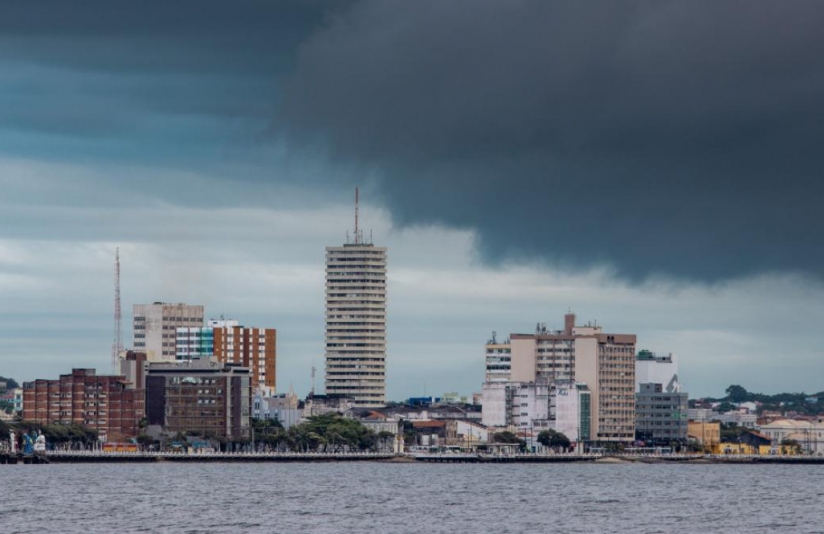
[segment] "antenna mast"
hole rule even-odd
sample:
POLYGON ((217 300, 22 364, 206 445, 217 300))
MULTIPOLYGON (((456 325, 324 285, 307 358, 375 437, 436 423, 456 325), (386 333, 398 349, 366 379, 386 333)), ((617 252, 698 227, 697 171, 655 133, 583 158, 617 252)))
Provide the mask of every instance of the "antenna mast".
POLYGON ((359 225, 359 188, 356 187, 355 196, 355 236, 354 234, 355 241, 355 245, 360 244, 359 225))
POLYGON ((120 271, 119 246, 116 250, 114 281, 114 287, 115 291, 114 300, 114 332, 111 359, 112 374, 118 374, 117 365, 119 354, 123 349, 122 334, 122 317, 121 304, 120 281, 120 271))

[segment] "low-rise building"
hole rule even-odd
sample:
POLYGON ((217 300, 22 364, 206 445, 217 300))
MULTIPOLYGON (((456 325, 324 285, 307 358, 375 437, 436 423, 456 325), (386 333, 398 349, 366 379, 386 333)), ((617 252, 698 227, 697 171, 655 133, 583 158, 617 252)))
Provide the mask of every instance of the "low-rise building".
POLYGON ((303 411, 301 410, 299 400, 291 386, 289 392, 284 394, 268 395, 263 395, 264 391, 259 388, 255 392, 253 399, 253 417, 263 419, 277 420, 286 430, 292 426, 299 424, 303 411))
POLYGON ((511 428, 518 431, 537 431, 548 429, 550 425, 549 400, 549 385, 545 382, 541 383, 529 382, 488 382, 483 385, 482 416, 482 424, 489 427, 500 427, 511 428))
POLYGON ((720 423, 716 422, 698 421, 688 421, 688 431, 687 429, 688 438, 696 441, 706 450, 710 450, 721 442, 720 423))
POLYGON ((249 369, 235 364, 222 364, 213 360, 195 360, 188 362, 150 364, 146 378, 146 410, 149 425, 154 426, 156 432, 163 431, 170 434, 187 433, 213 438, 232 440, 244 439, 250 437, 251 393, 249 369))
POLYGON ((738 411, 734 411, 713 415, 710 420, 719 422, 725 425, 730 425, 739 426, 752 429, 756 428, 758 418, 755 413, 750 413, 745 410, 738 411))
POLYGON ((140 420, 145 416, 144 391, 136 389, 123 376, 97 375, 94 369, 73 369, 70 374, 61 375, 58 380, 40 379, 23 384, 23 419, 42 424, 78 424, 97 431, 103 441, 120 441, 138 436, 140 420))
POLYGON ((338 413, 342 414, 355 406, 356 402, 355 398, 350 396, 334 394, 322 395, 311 394, 305 399, 302 417, 304 419, 312 416, 323 415, 329 413, 338 413))
POLYGON ((759 431, 770 439, 774 447, 777 446, 789 440, 797 442, 801 447, 802 451, 809 454, 824 454, 824 420, 807 421, 784 419, 780 419, 764 425, 761 425, 759 431))

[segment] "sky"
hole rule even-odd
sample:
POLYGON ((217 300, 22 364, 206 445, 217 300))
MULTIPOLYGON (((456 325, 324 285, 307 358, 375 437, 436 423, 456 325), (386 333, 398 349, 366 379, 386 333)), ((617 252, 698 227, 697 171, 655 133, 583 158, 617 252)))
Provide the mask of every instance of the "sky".
POLYGON ((353 223, 354 187, 361 187, 361 225, 372 230, 375 244, 388 246, 388 398, 481 390, 484 347, 490 336, 532 332, 539 321, 559 329, 568 310, 610 332, 638 334, 638 347, 679 355, 681 381, 692 396, 721 395, 730 383, 761 392, 824 391, 824 223, 819 206, 824 195, 824 35, 818 30, 824 7, 820 2, 712 1, 612 2, 546 1, 241 0, 237 1, 7 0, 0 7, 0 372, 20 380, 54 378, 76 366, 108 370, 113 332, 113 265, 115 248, 120 246, 125 340, 131 342, 131 305, 159 301, 203 304, 207 314, 278 329, 278 390, 310 391, 312 365, 320 370, 316 386, 322 388, 324 340, 324 246, 341 244, 353 223))

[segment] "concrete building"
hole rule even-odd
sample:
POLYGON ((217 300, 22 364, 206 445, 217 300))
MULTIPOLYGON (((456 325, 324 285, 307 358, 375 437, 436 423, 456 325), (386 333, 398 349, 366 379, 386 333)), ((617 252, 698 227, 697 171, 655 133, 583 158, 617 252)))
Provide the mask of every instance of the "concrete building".
POLYGON ((604 333, 601 327, 593 324, 575 326, 575 314, 566 314, 563 330, 549 331, 544 324, 538 324, 534 334, 511 334, 511 381, 523 383, 545 381, 550 385, 573 382, 588 384, 591 393, 592 415, 590 434, 592 441, 597 443, 632 442, 635 437, 635 352, 636 336, 632 334, 616 334, 604 333))
POLYGON ((277 331, 273 328, 246 327, 238 324, 237 321, 218 321, 210 320, 208 326, 213 332, 214 355, 221 362, 239 364, 250 369, 253 388, 269 388, 275 392, 276 387, 277 331))
POLYGON ((175 359, 178 361, 204 358, 208 358, 214 356, 214 329, 208 326, 206 327, 199 326, 195 327, 180 327, 176 328, 175 350, 175 359))
POLYGON ((493 332, 491 338, 487 343, 485 347, 486 376, 485 382, 509 382, 511 379, 511 347, 509 339, 499 342, 496 338, 496 332, 493 332))
POLYGON ((344 413, 356 406, 355 398, 343 395, 310 395, 305 399, 302 417, 304 419, 312 416, 323 415, 329 413, 344 413))
POLYGON ((260 389, 256 390, 253 397, 253 417, 261 419, 267 419, 276 420, 286 429, 299 423, 303 413, 299 406, 300 404, 299 399, 291 387, 288 393, 269 396, 263 395, 260 389))
POLYGON ((712 450, 719 445, 721 441, 720 428, 720 423, 716 422, 694 421, 688 421, 688 438, 693 439, 703 446, 707 450, 712 450))
POLYGON ((325 390, 328 395, 343 395, 353 397, 358 407, 379 407, 385 405, 386 337, 386 279, 387 249, 364 242, 356 229, 355 239, 341 247, 326 247, 326 315, 325 390))
POLYGON ((148 365, 147 357, 144 352, 130 351, 122 351, 119 356, 119 372, 124 378, 131 388, 143 391, 145 390, 145 378, 148 365))
POLYGON ((636 391, 640 391, 640 385, 646 383, 661 384, 665 390, 680 392, 681 388, 678 376, 678 363, 676 355, 671 353, 665 354, 657 354, 647 350, 642 350, 637 353, 635 364, 636 391))
POLYGON ((678 363, 675 354, 657 354, 647 350, 640 350, 635 358, 636 412, 636 439, 655 445, 667 445, 671 442, 686 442, 688 433, 688 394, 682 390, 678 377, 678 363))
POLYGON ((13 404, 13 408, 14 412, 19 413, 23 412, 23 407, 24 403, 23 398, 23 388, 16 388, 12 390, 13 398, 12 402, 13 404))
POLYGON ((781 445, 786 440, 792 440, 797 442, 801 446, 801 450, 805 453, 819 455, 824 454, 824 420, 817 420, 811 421, 801 420, 779 419, 760 427, 760 432, 769 438, 774 447, 781 445))
POLYGON ((754 429, 757 427, 758 417, 756 413, 749 413, 745 410, 737 410, 728 412, 715 414, 709 419, 712 421, 717 421, 725 425, 731 425, 754 429))
POLYGON ((103 441, 123 441, 137 436, 139 432, 139 422, 145 416, 144 391, 131 388, 131 384, 122 376, 96 375, 95 369, 73 369, 70 374, 61 375, 58 380, 40 379, 23 384, 23 419, 42 424, 73 424, 82 425, 97 431, 103 441))
POLYGON ((482 424, 488 427, 503 427, 510 428, 514 431, 531 431, 535 433, 550 428, 549 399, 549 387, 547 383, 523 382, 488 382, 483 385, 482 416, 482 424))
POLYGON ((167 362, 176 360, 176 328, 181 327, 203 327, 204 309, 201 305, 173 304, 156 302, 152 304, 141 304, 133 306, 133 348, 137 351, 146 353, 149 362, 167 362))
POLYGON ((586 384, 567 383, 558 385, 551 390, 551 428, 564 434, 574 444, 579 442, 586 443, 591 440, 590 430, 591 426, 591 392, 586 384))
POLYGON ((688 402, 687 393, 675 391, 671 383, 669 392, 661 383, 641 383, 639 391, 636 395, 636 438, 654 445, 667 445, 671 442, 685 442, 688 434, 688 420, 687 416, 688 402))
POLYGON ((146 415, 154 433, 162 430, 170 434, 181 433, 191 433, 209 437, 235 440, 250 437, 251 393, 249 369, 235 364, 221 364, 212 359, 183 362, 153 364, 148 367, 146 379, 146 415))

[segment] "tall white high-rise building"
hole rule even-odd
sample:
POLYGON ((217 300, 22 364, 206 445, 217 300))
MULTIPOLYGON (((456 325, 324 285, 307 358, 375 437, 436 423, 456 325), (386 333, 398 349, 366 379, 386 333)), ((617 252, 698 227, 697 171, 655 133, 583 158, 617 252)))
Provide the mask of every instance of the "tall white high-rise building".
POLYGON ((365 242, 357 220, 357 196, 356 192, 356 219, 354 239, 341 246, 326 247, 326 349, 325 390, 328 395, 345 395, 353 398, 357 407, 377 407, 385 405, 386 399, 385 377, 386 347, 386 273, 387 249, 365 242))

